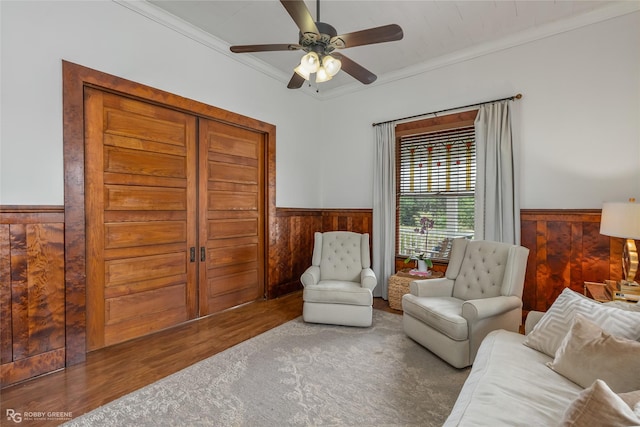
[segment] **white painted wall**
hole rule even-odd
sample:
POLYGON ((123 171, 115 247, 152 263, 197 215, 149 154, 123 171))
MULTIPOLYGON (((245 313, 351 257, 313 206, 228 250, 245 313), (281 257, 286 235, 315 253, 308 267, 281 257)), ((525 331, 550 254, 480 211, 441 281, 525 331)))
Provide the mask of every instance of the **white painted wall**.
POLYGON ((522 208, 600 208, 603 200, 623 200, 632 195, 640 199, 640 13, 635 13, 407 78, 319 102, 301 91, 287 91, 281 81, 271 78, 114 2, 16 2, 0 0, 0 84, 0 205, 63 205, 62 102, 61 59, 66 60, 274 124, 277 129, 277 205, 285 207, 372 207, 373 122, 376 122, 521 93, 525 98, 517 104, 521 112, 522 208), (309 125, 317 124, 314 117, 320 116, 324 127, 337 137, 308 133, 309 125))
POLYGON ((0 1, 1 62, 0 183, 0 205, 63 205, 62 83, 61 60, 69 61, 277 125, 277 183, 276 194, 278 206, 321 206, 320 176, 321 170, 319 163, 300 160, 317 158, 320 147, 302 137, 310 120, 309 105, 317 105, 317 101, 299 91, 288 91, 284 84, 188 38, 118 4, 110 1, 38 2, 0 1))
POLYGON ((333 173, 323 175, 323 205, 327 207, 372 207, 371 187, 374 133, 372 123, 510 96, 520 92, 525 96, 515 104, 520 110, 521 131, 520 136, 521 207, 527 208, 601 208, 602 201, 624 201, 632 195, 640 201, 640 13, 636 12, 519 46, 444 67, 416 76, 325 101, 325 120, 340 137, 324 143, 325 162, 331 164, 333 173))

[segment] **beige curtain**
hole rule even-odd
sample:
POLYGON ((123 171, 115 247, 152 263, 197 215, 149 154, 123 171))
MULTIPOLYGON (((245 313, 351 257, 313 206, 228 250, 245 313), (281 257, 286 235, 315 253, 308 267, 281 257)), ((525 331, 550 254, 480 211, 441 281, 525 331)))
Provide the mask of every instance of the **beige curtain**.
POLYGON ((482 105, 479 109, 475 122, 477 158, 476 173, 475 216, 475 239, 489 240, 516 244, 520 244, 520 227, 519 182, 516 164, 517 159, 514 126, 515 121, 514 114, 513 101, 508 100, 482 105))
POLYGON ((395 190, 396 185, 395 158, 395 123, 390 122, 375 125, 375 149, 373 191, 372 250, 373 254, 372 267, 376 275, 378 284, 374 291, 374 296, 381 297, 386 300, 388 296, 388 278, 395 273, 395 224, 396 218, 395 211, 396 207, 395 190))

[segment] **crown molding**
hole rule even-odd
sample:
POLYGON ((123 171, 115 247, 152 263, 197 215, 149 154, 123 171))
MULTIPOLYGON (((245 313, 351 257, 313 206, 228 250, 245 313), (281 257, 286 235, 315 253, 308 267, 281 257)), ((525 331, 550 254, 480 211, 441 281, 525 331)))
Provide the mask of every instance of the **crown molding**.
MULTIPOLYGON (((428 72, 437 69, 549 37, 628 14, 640 11, 640 1, 619 1, 608 6, 569 18, 530 29, 493 41, 484 43, 474 47, 453 52, 396 72, 388 73, 379 77, 377 81, 367 86, 355 82, 330 90, 318 92, 313 88, 304 86, 298 90, 317 100, 327 100, 364 90, 370 86, 380 86, 428 72)), ((250 55, 235 55, 230 52, 228 43, 146 1, 122 0, 111 0, 116 3, 148 18, 232 59, 268 76, 286 85, 291 76, 266 63, 250 55)))
MULTIPOLYGON (((208 33, 196 26, 144 0, 111 0, 115 3, 143 16, 180 34, 235 61, 251 68, 287 85, 291 77, 280 70, 250 55, 241 55, 233 54, 230 50, 230 44, 208 33)), ((315 98, 316 92, 302 88, 305 93, 315 98)))
MULTIPOLYGON (((539 40, 550 37, 611 19, 640 11, 640 1, 622 1, 603 8, 592 11, 567 19, 547 24, 511 35, 494 41, 488 42, 466 49, 459 50, 401 70, 383 75, 370 86, 379 86, 418 75, 451 65, 539 40)), ((366 89, 361 85, 351 84, 322 93, 321 99, 327 99, 345 95, 366 89)))

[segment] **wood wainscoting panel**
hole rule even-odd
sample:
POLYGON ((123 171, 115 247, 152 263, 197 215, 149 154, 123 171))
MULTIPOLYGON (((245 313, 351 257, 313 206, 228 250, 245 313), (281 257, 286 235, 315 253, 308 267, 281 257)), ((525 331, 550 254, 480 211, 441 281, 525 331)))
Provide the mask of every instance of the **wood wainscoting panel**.
POLYGON ((601 210, 552 210, 521 210, 521 244, 530 249, 523 293, 523 309, 527 311, 531 310, 546 311, 565 288, 569 288, 582 294, 584 281, 601 282, 605 280, 620 280, 622 275, 621 262, 623 239, 609 237, 599 234, 601 210))
POLYGON ((270 281, 268 289, 268 298, 274 298, 301 289, 300 277, 311 264, 315 232, 340 231, 348 231, 372 234, 372 209, 318 209, 276 208, 276 224, 270 229, 269 273, 270 281))
POLYGON ((37 207, 0 207, 0 329, 0 339, 1 387, 65 367, 65 328, 64 243, 64 219, 61 208, 43 207, 39 212, 37 207))
POLYGON ((322 231, 322 211, 311 209, 277 208, 275 226, 270 229, 270 240, 269 273, 270 281, 268 291, 268 298, 273 298, 302 289, 300 277, 307 267, 310 266, 314 241, 313 236, 315 231, 322 231))
POLYGON ((0 364, 8 363, 13 361, 12 313, 11 278, 10 224, 0 223, 0 364))
POLYGON ((322 211, 323 225, 322 232, 338 230, 349 231, 359 233, 367 233, 372 234, 372 209, 325 209, 322 211))

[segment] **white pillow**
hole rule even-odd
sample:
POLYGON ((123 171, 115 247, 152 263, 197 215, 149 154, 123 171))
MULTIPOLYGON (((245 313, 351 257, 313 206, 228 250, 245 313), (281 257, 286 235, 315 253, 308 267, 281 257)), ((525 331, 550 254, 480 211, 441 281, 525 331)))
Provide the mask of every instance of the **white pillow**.
POLYGON ((612 392, 605 382, 600 380, 596 380, 593 385, 581 392, 566 410, 560 423, 560 426, 582 427, 603 426, 632 426, 640 424, 640 418, 619 396, 612 392))
POLYGON ((633 340, 640 340, 640 312, 622 310, 618 308, 601 304, 567 288, 565 288, 534 328, 527 336, 523 343, 532 348, 544 353, 553 358, 563 339, 569 331, 575 314, 579 313, 612 335, 633 340))
MULTIPOLYGON (((631 408, 636 410, 636 411, 640 409, 640 390, 635 391, 623 393, 619 393, 618 396, 631 408)), ((640 413, 637 414, 640 415, 640 413)))
POLYGON ((612 336, 593 323, 584 318, 582 314, 576 314, 570 331, 565 337, 557 351, 553 362, 548 362, 547 366, 563 376, 584 388, 591 386, 596 379, 603 380, 611 390, 617 393, 625 393, 640 390, 640 342, 612 336))

